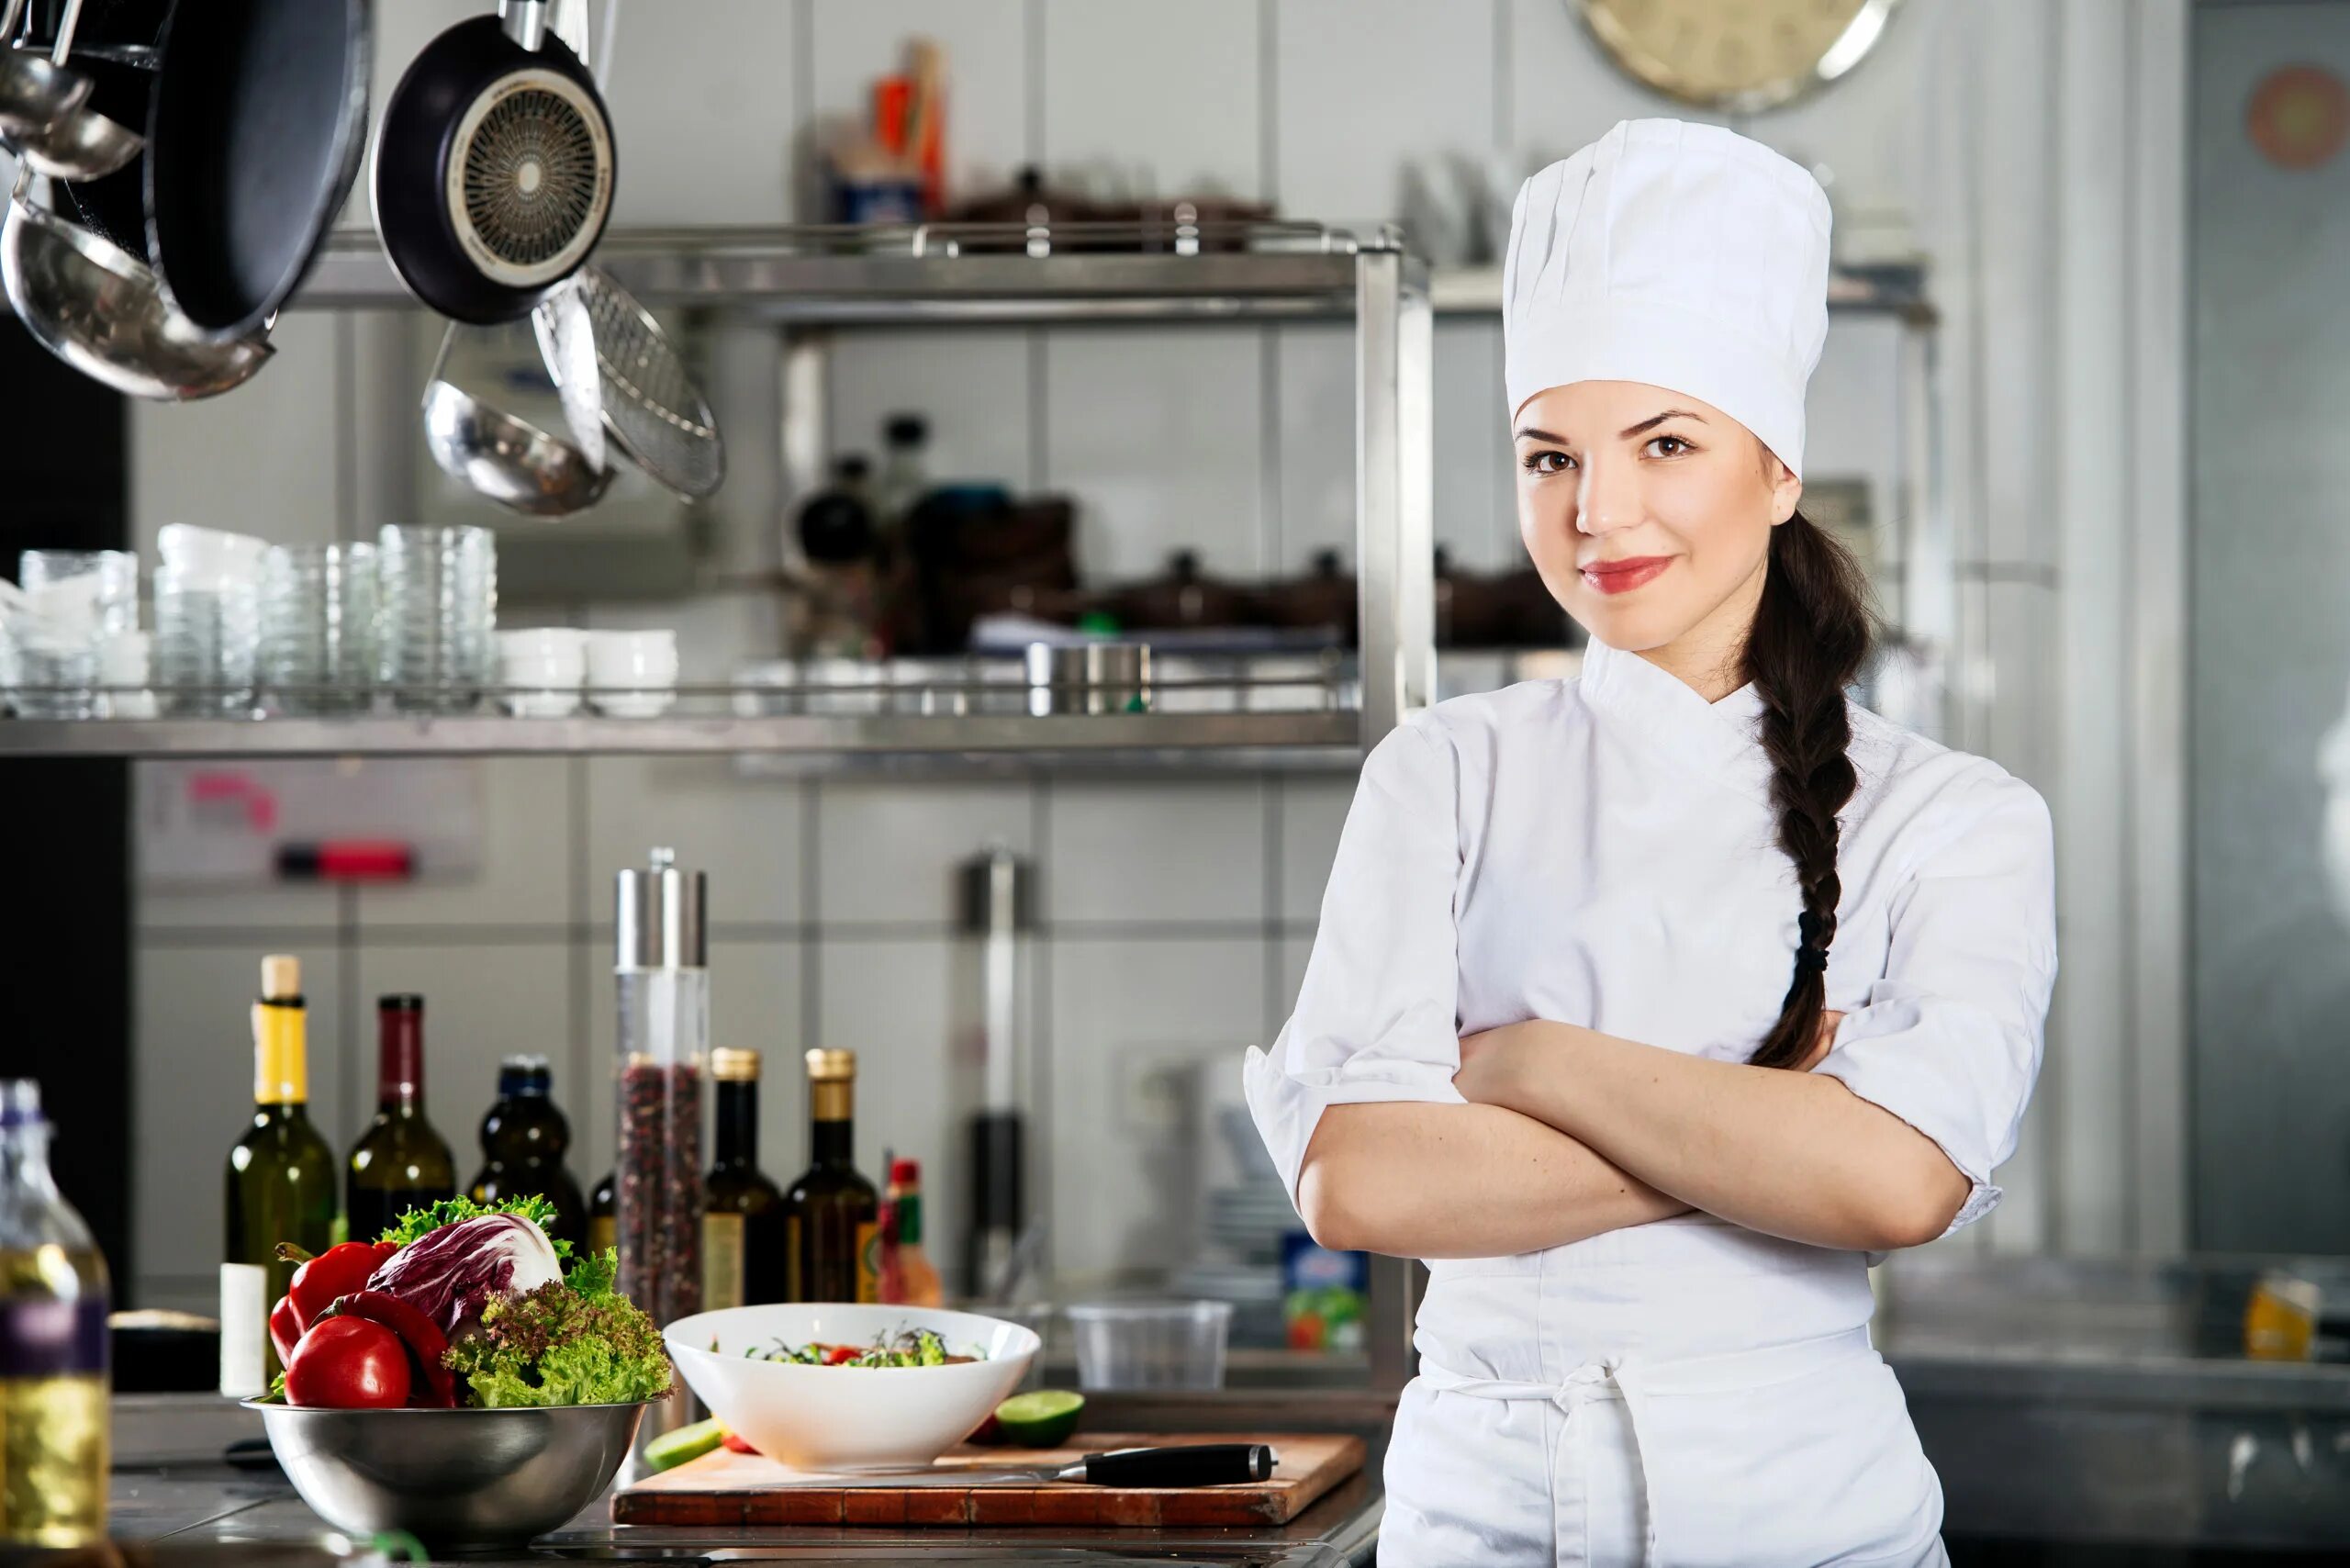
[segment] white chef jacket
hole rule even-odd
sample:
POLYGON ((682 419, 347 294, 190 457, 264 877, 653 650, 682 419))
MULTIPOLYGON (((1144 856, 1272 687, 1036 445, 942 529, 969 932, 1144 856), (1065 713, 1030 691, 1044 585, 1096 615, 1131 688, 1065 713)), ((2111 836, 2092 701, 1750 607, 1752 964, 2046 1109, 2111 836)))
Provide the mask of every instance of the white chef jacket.
MULTIPOLYGON (((1305 1148, 1326 1105, 1394 1100, 1456 1103, 1460 1036, 1537 1017, 1723 1060, 1746 1060, 1775 1019, 1791 979, 1801 902, 1791 860, 1776 845, 1757 694, 1750 685, 1712 704, 1668 671, 1595 641, 1579 676, 1446 701, 1398 727, 1368 757, 1337 851, 1295 1013, 1270 1052, 1250 1049, 1245 1070, 1249 1107, 1293 1197, 1305 1148)), ((1383 1564, 1940 1562, 1941 1495, 1890 1372, 1866 1342, 1872 1303, 1863 1254, 1796 1243, 1695 1213, 1516 1258, 1435 1260, 1416 1330, 1423 1373, 1404 1393, 1389 1456, 1383 1564)), ((1841 815, 1839 922, 1825 978, 1827 1005, 1846 1014, 1818 1068, 1931 1137, 1973 1184, 1953 1230, 1998 1201, 1991 1172, 2012 1151, 2040 1059, 2056 963, 2051 819, 2038 793, 1995 765, 1908 732, 1852 705, 1856 790, 1841 815)))

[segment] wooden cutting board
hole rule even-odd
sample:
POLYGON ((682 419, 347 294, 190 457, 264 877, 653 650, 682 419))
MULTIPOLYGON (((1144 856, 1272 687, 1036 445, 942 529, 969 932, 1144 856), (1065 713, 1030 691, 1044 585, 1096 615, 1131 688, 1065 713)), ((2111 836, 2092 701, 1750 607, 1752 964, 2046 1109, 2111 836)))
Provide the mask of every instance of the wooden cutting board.
POLYGON ((1069 1464, 1106 1449, 1207 1442, 1266 1442, 1274 1447, 1279 1463, 1268 1481, 1208 1487, 1150 1489, 1102 1486, 1079 1483, 903 1486, 885 1483, 812 1486, 773 1460, 721 1450, 618 1492, 612 1505, 614 1523, 705 1526, 909 1526, 1247 1527, 1284 1524, 1365 1462, 1361 1439, 1341 1434, 1083 1434, 1072 1446, 1046 1450, 961 1446, 942 1456, 938 1468, 977 1470, 1069 1464))

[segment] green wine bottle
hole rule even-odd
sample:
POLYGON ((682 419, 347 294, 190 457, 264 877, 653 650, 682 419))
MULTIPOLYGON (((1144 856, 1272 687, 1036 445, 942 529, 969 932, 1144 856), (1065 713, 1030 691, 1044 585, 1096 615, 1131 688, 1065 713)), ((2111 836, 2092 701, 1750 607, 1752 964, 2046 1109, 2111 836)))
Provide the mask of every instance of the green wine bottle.
POLYGON ((266 1327, 267 1314, 286 1290, 297 1263, 278 1259, 275 1249, 284 1242, 314 1255, 332 1245, 337 1208, 334 1156, 308 1116, 306 1014, 297 958, 274 954, 263 961, 263 991, 252 1013, 255 1051, 255 1107, 251 1126, 229 1152, 225 1185, 225 1247, 221 1290, 222 1393, 258 1395, 280 1367, 266 1327))
POLYGON ((373 1242, 408 1209, 423 1207, 456 1195, 454 1165, 451 1148, 428 1121, 423 1103, 422 997, 411 994, 391 994, 379 998, 379 1079, 377 1113, 351 1152, 345 1177, 345 1208, 350 1239, 373 1242))
POLYGON ((703 1310, 789 1300, 789 1220, 784 1194, 757 1167, 757 1111, 759 1053, 747 1049, 722 1047, 710 1053, 710 1074, 714 1083, 715 1162, 706 1178, 702 1253, 703 1310))
POLYGON ((856 1058, 849 1050, 812 1049, 806 1053, 811 1103, 811 1164, 788 1193, 786 1209, 792 1277, 788 1282, 790 1299, 797 1302, 878 1303, 878 1193, 854 1167, 853 1106, 856 1058))

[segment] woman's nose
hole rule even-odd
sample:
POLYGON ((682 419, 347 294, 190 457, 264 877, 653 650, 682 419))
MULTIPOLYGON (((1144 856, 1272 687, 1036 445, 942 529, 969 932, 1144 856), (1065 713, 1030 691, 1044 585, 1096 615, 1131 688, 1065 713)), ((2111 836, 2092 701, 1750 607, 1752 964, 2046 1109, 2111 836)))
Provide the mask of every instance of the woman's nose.
POLYGON ((1637 476, 1625 465, 1611 463, 1594 463, 1585 466, 1578 504, 1577 524, 1580 531, 1595 538, 1638 524, 1641 512, 1637 476))

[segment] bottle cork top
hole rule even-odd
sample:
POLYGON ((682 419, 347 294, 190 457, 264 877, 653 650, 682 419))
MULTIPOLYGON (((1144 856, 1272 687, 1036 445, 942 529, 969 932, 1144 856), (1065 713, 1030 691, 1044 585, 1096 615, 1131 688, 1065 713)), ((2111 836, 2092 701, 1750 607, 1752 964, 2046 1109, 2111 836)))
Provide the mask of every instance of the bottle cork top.
POLYGON ((809 1078, 813 1081, 850 1081, 856 1077, 856 1055, 854 1051, 843 1049, 812 1048, 806 1052, 805 1058, 809 1078))
POLYGON ((267 1000, 291 1000, 301 996, 299 958, 289 955, 268 955, 262 961, 262 996, 267 1000))
POLYGON ((710 1057, 710 1073, 714 1080, 727 1081, 756 1081, 760 1071, 760 1056, 756 1050, 738 1047, 719 1047, 712 1050, 710 1057))

